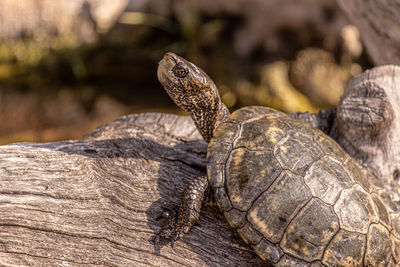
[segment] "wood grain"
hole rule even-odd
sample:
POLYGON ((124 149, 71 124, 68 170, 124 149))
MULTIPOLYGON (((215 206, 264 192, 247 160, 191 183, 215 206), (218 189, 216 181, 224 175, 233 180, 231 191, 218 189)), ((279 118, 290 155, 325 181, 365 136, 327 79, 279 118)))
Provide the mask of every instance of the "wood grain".
POLYGON ((175 208, 186 185, 192 178, 204 174, 206 144, 201 138, 190 118, 168 114, 149 113, 124 117, 103 126, 85 136, 82 140, 50 143, 20 143, 0 147, 0 266, 246 266, 263 265, 262 261, 252 252, 229 226, 219 212, 211 208, 203 208, 199 222, 183 240, 177 241, 173 250, 168 243, 156 248, 151 241, 160 225, 158 218, 162 211, 175 208))
POLYGON ((345 89, 337 108, 335 121, 330 134, 346 151, 362 165, 382 180, 395 201, 400 201, 400 179, 398 174, 400 171, 400 123, 400 67, 395 65, 386 65, 377 67, 365 72, 349 81, 345 89))
MULTIPOLYGON (((230 228, 219 211, 210 207, 203 208, 199 221, 183 239, 176 242, 173 249, 165 242, 155 247, 152 241, 161 224, 160 213, 176 208, 186 185, 194 178, 205 174, 205 155, 207 146, 189 117, 157 113, 143 113, 124 117, 100 127, 85 136, 81 140, 49 143, 22 143, 0 146, 0 266, 258 266, 265 265, 244 243, 234 230, 230 228)), ((299 119, 306 121, 330 134, 346 151, 367 168, 374 172, 383 184, 382 199, 395 200, 389 205, 395 222, 399 219, 400 135, 400 91, 399 66, 378 67, 364 73, 349 82, 341 101, 336 109, 316 114, 291 114, 299 119)), ((400 232, 399 226, 394 225, 395 231, 400 232)))

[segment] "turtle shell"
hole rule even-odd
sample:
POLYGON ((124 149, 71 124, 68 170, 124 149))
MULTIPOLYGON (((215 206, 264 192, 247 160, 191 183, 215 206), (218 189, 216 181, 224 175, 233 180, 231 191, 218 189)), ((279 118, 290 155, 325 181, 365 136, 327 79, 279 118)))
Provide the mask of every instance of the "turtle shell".
POLYGON ((305 123, 293 119, 280 112, 264 107, 245 107, 231 114, 229 120, 218 127, 209 145, 207 156, 207 173, 217 201, 231 227, 235 228, 244 241, 252 246, 256 253, 263 259, 271 262, 278 266, 363 266, 396 265, 400 260, 400 236, 397 227, 393 227, 393 217, 369 181, 374 177, 364 170, 335 142, 323 133, 305 123))

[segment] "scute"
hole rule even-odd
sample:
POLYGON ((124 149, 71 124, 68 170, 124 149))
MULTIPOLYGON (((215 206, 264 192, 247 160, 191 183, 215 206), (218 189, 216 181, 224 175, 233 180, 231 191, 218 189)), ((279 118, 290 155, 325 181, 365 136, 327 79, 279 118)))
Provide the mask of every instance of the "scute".
POLYGON ((341 162, 343 162, 349 157, 343 149, 333 140, 328 136, 321 132, 318 132, 314 138, 315 142, 317 143, 324 153, 325 154, 334 158, 341 162))
POLYGON ((214 188, 214 193, 216 200, 217 198, 217 203, 221 210, 224 211, 228 211, 232 209, 233 208, 230 200, 226 190, 222 187, 217 187, 219 188, 214 188))
POLYGON ((284 169, 288 169, 300 175, 304 175, 309 167, 316 161, 323 156, 321 149, 315 143, 312 138, 306 133, 294 131, 291 131, 282 142, 275 145, 274 154, 284 169))
POLYGON ((370 227, 367 238, 367 251, 365 259, 365 266, 386 266, 386 263, 389 259, 391 255, 391 245, 390 235, 386 228, 379 224, 372 224, 370 227))
POLYGON ((305 123, 292 119, 281 113, 265 107, 246 107, 231 114, 227 122, 223 123, 217 128, 209 145, 207 157, 207 169, 210 185, 214 190, 216 199, 228 222, 262 259, 267 260, 278 266, 343 266, 361 266, 365 265, 378 266, 382 264, 399 263, 400 239, 400 226, 394 223, 400 221, 400 213, 394 213, 392 209, 388 209, 387 201, 375 192, 374 187, 378 180, 362 168, 329 137, 305 123))
POLYGON ((265 239, 262 239, 257 245, 253 246, 253 247, 256 252, 262 259, 267 260, 273 263, 275 263, 281 258, 284 253, 280 247, 273 244, 265 239))
POLYGON ((258 198, 248 212, 247 218, 251 225, 265 237, 268 241, 275 243, 279 242, 291 220, 295 217, 297 213, 312 197, 311 193, 302 180, 302 177, 287 171, 284 171, 276 180, 271 187, 258 198))
POLYGON ((371 197, 368 193, 364 191, 360 185, 356 184, 351 188, 343 190, 338 200, 334 206, 335 212, 339 215, 340 223, 341 227, 346 230, 351 231, 362 233, 367 233, 369 225, 373 222, 377 223, 379 220, 375 211, 375 208, 371 197))
POLYGON ((332 266, 336 265, 345 267, 346 266, 361 266, 363 261, 363 256, 365 251, 366 243, 366 238, 365 234, 355 233, 357 232, 351 232, 344 230, 340 230, 331 241, 326 250, 323 258, 322 263, 328 266, 332 266))
POLYGON ((235 138, 238 133, 238 128, 239 130, 240 125, 235 122, 227 121, 229 122, 222 123, 215 132, 213 138, 210 142, 208 147, 209 153, 207 154, 213 158, 209 160, 217 163, 222 163, 225 161, 224 154, 229 153, 230 145, 235 138), (221 144, 227 144, 228 146, 222 146, 221 150, 221 144), (221 158, 215 156, 217 155, 221 155, 221 158))
POLYGON ((350 156, 347 156, 347 157, 343 163, 343 166, 351 173, 354 180, 360 185, 361 185, 364 190, 370 193, 373 191, 371 184, 369 181, 369 176, 366 176, 364 172, 361 169, 360 164, 356 163, 354 159, 350 158, 350 156))
POLYGON ((271 119, 271 116, 264 116, 254 120, 243 122, 240 132, 239 138, 235 141, 234 146, 235 148, 240 147, 245 147, 251 150, 262 150, 269 149, 272 151, 275 145, 286 136, 286 132, 290 130, 290 127, 282 119, 278 118, 271 119))
POLYGON ((387 209, 386 208, 379 196, 375 194, 372 194, 372 198, 379 218, 380 223, 389 228, 390 228, 391 223, 390 220, 390 216, 387 209))
POLYGON ((339 196, 343 189, 351 187, 355 183, 350 175, 340 163, 334 160, 330 156, 325 156, 314 163, 307 171, 304 179, 306 183, 310 188, 314 196, 316 196, 325 202, 329 204, 333 205, 339 196))
POLYGON ((280 260, 280 261, 276 263, 276 266, 279 267, 286 267, 290 266, 299 267, 309 267, 310 265, 310 263, 303 261, 285 254, 280 260))
POLYGON ((245 215, 246 217, 246 212, 240 211, 234 208, 229 211, 224 212, 224 215, 230 225, 234 228, 238 228, 243 227, 246 222, 245 215))
POLYGON ((239 148, 232 151, 227 162, 226 173, 230 176, 226 183, 226 187, 231 200, 232 205, 236 208, 244 211, 248 210, 255 199, 270 186, 282 170, 277 160, 273 156, 272 151, 252 151, 245 148, 239 148))
POLYGON ((335 235, 339 228, 339 221, 337 216, 334 212, 332 206, 326 204, 318 199, 312 199, 299 213, 290 223, 285 233, 281 242, 281 246, 285 252, 307 261, 311 261, 320 260, 326 247, 333 236, 335 235))
POLYGON ((237 231, 242 238, 246 243, 247 244, 255 245, 259 243, 261 241, 262 237, 262 235, 257 232, 251 225, 250 223, 246 223, 243 227, 237 229, 237 231))
POLYGON ((270 117, 271 118, 286 117, 287 116, 283 113, 267 107, 257 106, 248 106, 235 111, 231 115, 229 119, 236 122, 240 123, 249 120, 253 120, 261 116, 265 117, 266 116, 270 117))
POLYGON ((239 125, 233 122, 227 122, 220 125, 215 133, 214 137, 209 143, 207 155, 207 174, 209 181, 210 186, 214 188, 221 187, 225 184, 225 177, 223 169, 226 161, 232 148, 231 144, 238 133, 239 125))

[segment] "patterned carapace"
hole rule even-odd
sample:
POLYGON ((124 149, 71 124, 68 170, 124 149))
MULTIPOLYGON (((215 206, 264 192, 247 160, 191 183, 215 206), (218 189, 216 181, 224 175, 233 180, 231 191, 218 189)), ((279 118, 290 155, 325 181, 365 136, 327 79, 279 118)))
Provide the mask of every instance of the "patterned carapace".
POLYGON ((374 176, 360 166, 334 141, 322 132, 301 121, 296 120, 282 113, 266 107, 245 107, 230 114, 221 101, 214 83, 203 71, 191 63, 171 53, 167 53, 159 64, 158 77, 165 89, 178 106, 190 113, 204 139, 209 143, 207 155, 207 176, 198 177, 191 181, 184 192, 177 216, 169 219, 167 223, 157 235, 156 242, 162 237, 173 242, 186 234, 198 219, 205 191, 211 187, 218 204, 228 222, 261 258, 277 266, 400 266, 400 210, 395 210, 396 205, 381 192, 374 176))

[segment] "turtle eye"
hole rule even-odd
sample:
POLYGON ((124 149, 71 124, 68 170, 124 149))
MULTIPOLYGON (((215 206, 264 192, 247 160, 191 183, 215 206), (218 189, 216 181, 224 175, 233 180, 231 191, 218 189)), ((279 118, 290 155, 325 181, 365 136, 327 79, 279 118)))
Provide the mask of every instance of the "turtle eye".
POLYGON ((173 69, 173 71, 174 75, 178 77, 178 78, 182 78, 186 77, 187 73, 188 75, 188 70, 186 68, 179 66, 178 66, 173 69))

